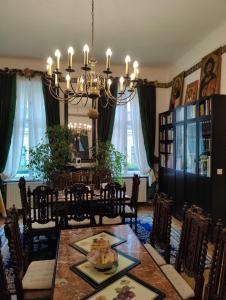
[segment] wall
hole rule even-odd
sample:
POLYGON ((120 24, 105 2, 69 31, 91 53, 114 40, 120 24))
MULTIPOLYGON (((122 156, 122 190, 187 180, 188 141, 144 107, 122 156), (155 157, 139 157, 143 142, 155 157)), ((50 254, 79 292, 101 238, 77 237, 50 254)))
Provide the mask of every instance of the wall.
MULTIPOLYGON (((226 28, 226 21, 217 28, 211 32, 199 42, 196 46, 191 49, 186 53, 172 65, 169 69, 169 77, 172 78, 181 72, 188 69, 192 66, 199 62, 205 56, 221 46, 226 45, 226 34, 225 36, 226 28)), ((221 80, 221 85, 220 94, 226 94, 226 54, 223 54, 222 57, 221 80)), ((200 69, 185 78, 184 87, 183 99, 184 99, 186 90, 186 85, 195 80, 200 80, 200 69)))

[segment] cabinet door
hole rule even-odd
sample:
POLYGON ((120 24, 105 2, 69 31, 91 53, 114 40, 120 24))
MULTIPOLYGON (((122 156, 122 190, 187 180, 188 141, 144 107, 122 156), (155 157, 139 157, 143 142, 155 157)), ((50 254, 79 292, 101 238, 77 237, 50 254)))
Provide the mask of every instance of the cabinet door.
POLYGON ((176 149, 175 154, 176 170, 178 171, 182 171, 184 168, 184 124, 177 124, 176 127, 176 149))
POLYGON ((196 174, 196 151, 196 147, 197 143, 196 138, 196 131, 197 133, 196 126, 196 122, 190 122, 192 123, 187 123, 186 134, 186 171, 187 173, 196 174))
POLYGON ((211 177, 211 120, 204 120, 199 122, 199 175, 207 177, 211 177))

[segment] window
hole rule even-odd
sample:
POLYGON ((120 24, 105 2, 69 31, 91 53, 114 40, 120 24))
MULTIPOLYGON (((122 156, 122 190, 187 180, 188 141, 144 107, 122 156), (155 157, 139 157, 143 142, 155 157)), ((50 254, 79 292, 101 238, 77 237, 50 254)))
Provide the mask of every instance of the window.
POLYGON ((16 82, 16 96, 17 94, 16 103, 15 116, 13 126, 13 130, 10 147, 4 174, 11 178, 17 178, 21 176, 29 176, 31 172, 29 171, 27 166, 29 162, 29 148, 35 147, 41 142, 45 140, 46 124, 46 117, 43 92, 42 89, 42 82, 40 76, 29 79, 17 75, 16 82))
POLYGON ((116 108, 115 118, 112 138, 112 142, 118 151, 119 151, 125 155, 127 159, 127 164, 125 172, 125 175, 133 174, 134 172, 142 174, 146 174, 149 170, 147 161, 142 132, 140 115, 139 102, 138 95, 136 94, 133 100, 125 105, 118 105, 116 108))

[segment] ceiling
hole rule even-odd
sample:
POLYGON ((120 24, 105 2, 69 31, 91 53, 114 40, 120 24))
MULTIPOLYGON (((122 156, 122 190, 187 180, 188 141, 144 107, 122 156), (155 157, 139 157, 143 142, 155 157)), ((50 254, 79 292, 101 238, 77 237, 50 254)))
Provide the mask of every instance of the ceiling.
MULTIPOLYGON (((164 66, 172 63, 190 49, 211 31, 225 21, 226 5, 226 0, 197 0, 193 1, 179 0, 95 0, 95 53, 99 62, 104 61, 106 48, 111 47, 113 52, 112 61, 116 64, 122 63, 126 54, 139 61, 142 65, 157 66, 164 66)), ((0 0, 0 56, 18 56, 40 58, 46 59, 57 48, 61 49, 66 59, 66 50, 71 44, 76 50, 76 59, 82 60, 82 48, 85 43, 91 46, 91 0, 0 0)))

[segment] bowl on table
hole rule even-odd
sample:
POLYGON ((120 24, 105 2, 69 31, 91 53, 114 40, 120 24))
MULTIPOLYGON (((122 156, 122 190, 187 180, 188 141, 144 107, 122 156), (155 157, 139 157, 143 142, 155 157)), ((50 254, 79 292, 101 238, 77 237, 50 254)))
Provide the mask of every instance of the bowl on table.
POLYGON ((87 258, 88 260, 96 269, 101 270, 106 270, 112 268, 113 265, 117 262, 118 258, 118 253, 114 250, 110 248, 105 251, 97 250, 92 250, 87 254, 87 258))

